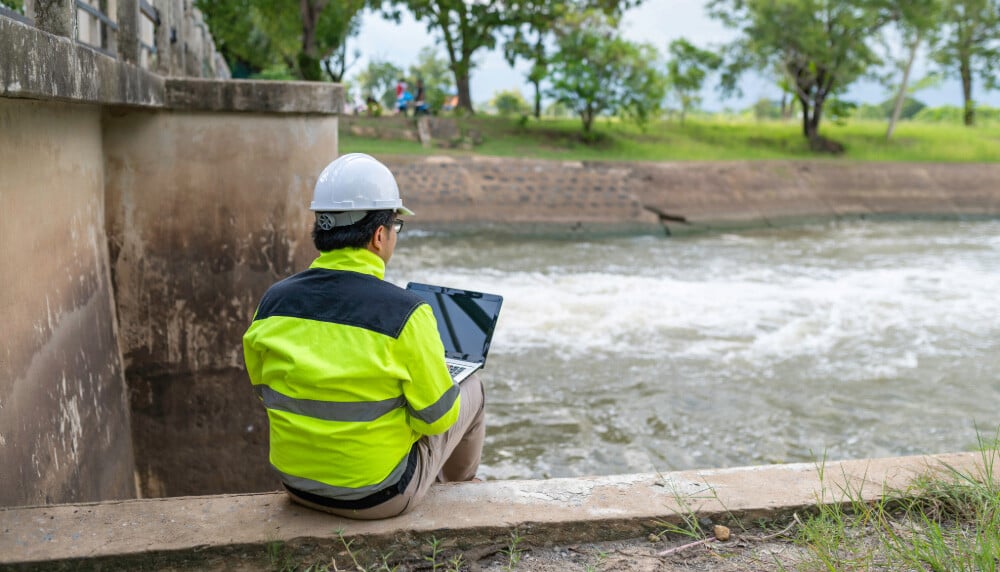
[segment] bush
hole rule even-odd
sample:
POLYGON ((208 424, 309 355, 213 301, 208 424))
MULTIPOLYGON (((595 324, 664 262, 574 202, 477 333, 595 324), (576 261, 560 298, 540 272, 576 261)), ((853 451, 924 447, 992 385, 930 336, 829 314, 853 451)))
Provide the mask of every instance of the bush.
POLYGON ((490 103, 492 107, 496 109, 497 113, 503 116, 525 114, 529 112, 530 108, 527 102, 519 90, 508 90, 497 92, 490 103))

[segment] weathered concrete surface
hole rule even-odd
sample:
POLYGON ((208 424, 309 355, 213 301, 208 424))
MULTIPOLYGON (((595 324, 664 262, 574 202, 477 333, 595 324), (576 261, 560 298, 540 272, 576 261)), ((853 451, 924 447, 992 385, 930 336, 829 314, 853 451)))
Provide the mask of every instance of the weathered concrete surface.
POLYGON ((457 225, 475 223, 512 224, 542 228, 555 224, 585 231, 612 226, 633 232, 659 228, 658 217, 644 208, 638 196, 626 186, 631 166, 610 164, 597 167, 571 162, 483 157, 414 157, 392 156, 383 158, 395 175, 405 202, 418 214, 412 221, 417 224, 442 224, 457 225))
MULTIPOLYGON (((818 161, 786 161, 636 164, 629 175, 629 187, 647 207, 664 214, 684 218, 688 226, 698 229, 736 225, 766 225, 806 218, 829 219, 843 217, 939 216, 956 218, 971 216, 1000 216, 1000 164, 867 163, 818 161)), ((684 222, 664 220, 671 229, 682 229, 684 222)))
POLYGON ((105 105, 123 105, 145 107, 163 106, 164 101, 164 79, 140 68, 119 62, 98 52, 79 45, 69 38, 50 34, 7 18, 0 17, 0 98, 25 98, 105 105))
POLYGON ((274 282, 308 266, 316 254, 310 238, 311 214, 308 210, 315 175, 337 154, 337 117, 187 112, 162 113, 135 111, 108 115, 103 123, 107 202, 107 222, 121 342, 130 392, 137 470, 143 495, 164 496, 269 490, 278 484, 268 469, 266 416, 250 389, 243 367, 241 338, 264 291, 274 282))
POLYGON ((0 510, 0 565, 33 564, 51 567, 57 563, 117 570, 140 565, 232 569, 243 559, 266 563, 268 544, 283 541, 292 558, 314 556, 319 549, 335 555, 343 549, 336 531, 340 530, 357 554, 407 551, 432 538, 457 540, 462 547, 505 542, 515 526, 530 544, 607 540, 634 537, 658 530, 656 521, 680 522, 681 516, 692 514, 730 523, 735 515, 748 521, 785 514, 822 503, 846 502, 850 499, 876 500, 888 492, 903 490, 917 475, 949 475, 946 465, 970 475, 982 476, 984 456, 979 452, 940 455, 825 463, 821 479, 817 465, 803 464, 583 478, 436 485, 424 502, 408 515, 382 521, 350 521, 292 505, 282 493, 180 498, 0 510))
POLYGON ((77 502, 134 497, 132 445, 121 356, 118 344, 104 220, 104 183, 101 152, 100 109, 92 107, 0 98, 0 258, 3 278, 0 282, 0 306, 4 324, 0 360, 0 489, 0 505, 77 502))
POLYGON ((380 156, 396 172, 404 198, 420 216, 414 218, 414 224, 441 224, 484 223, 515 226, 557 224, 576 226, 584 230, 617 225, 638 232, 660 222, 673 232, 744 226, 763 226, 807 219, 825 220, 841 217, 929 216, 958 218, 1000 216, 1000 164, 861 163, 842 161, 757 161, 636 163, 565 162, 509 158, 380 156))
POLYGON ((288 82, 237 80, 216 80, 181 78, 166 78, 166 106, 172 109, 206 111, 278 113, 299 113, 337 115, 343 108, 343 87, 338 84, 315 82, 288 82))

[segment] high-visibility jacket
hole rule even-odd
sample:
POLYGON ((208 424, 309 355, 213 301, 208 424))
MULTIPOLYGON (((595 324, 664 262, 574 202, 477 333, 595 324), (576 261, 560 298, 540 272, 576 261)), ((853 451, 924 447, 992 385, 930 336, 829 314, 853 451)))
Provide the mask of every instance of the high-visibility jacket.
POLYGON ((270 430, 270 462, 284 483, 297 491, 346 502, 369 498, 412 474, 416 451, 413 445, 424 435, 443 433, 456 422, 460 406, 459 389, 450 376, 444 360, 444 350, 431 308, 417 296, 383 280, 385 269, 382 259, 366 249, 347 248, 322 253, 307 270, 274 284, 265 294, 243 339, 245 360, 250 380, 267 410, 270 430))

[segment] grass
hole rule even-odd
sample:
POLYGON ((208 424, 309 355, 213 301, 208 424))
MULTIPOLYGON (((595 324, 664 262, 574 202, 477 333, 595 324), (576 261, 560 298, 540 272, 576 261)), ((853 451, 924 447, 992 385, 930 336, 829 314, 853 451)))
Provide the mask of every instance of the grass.
MULTIPOLYGON (((467 141, 477 141, 471 148, 459 149, 424 148, 418 142, 374 137, 372 131, 388 125, 400 126, 411 120, 395 117, 375 118, 359 117, 345 118, 341 123, 367 127, 366 136, 352 135, 349 129, 341 129, 339 147, 342 152, 364 152, 372 154, 437 154, 446 153, 525 157, 565 160, 648 161, 805 159, 833 157, 811 153, 797 121, 755 121, 751 119, 716 117, 691 117, 682 124, 676 121, 658 121, 642 129, 632 124, 604 118, 595 125, 595 142, 583 143, 579 121, 572 119, 522 120, 490 116, 455 119, 467 141)), ((960 125, 901 122, 892 141, 885 141, 885 122, 853 120, 843 126, 828 121, 821 126, 821 134, 843 144, 847 150, 840 159, 864 161, 933 162, 996 162, 1000 157, 1000 123, 967 128, 960 125)))
POLYGON ((849 570, 912 570, 997 572, 1000 568, 1000 484, 994 471, 997 448, 995 439, 988 445, 980 439, 983 469, 981 474, 971 474, 949 467, 943 475, 917 478, 903 491, 887 491, 875 502, 863 502, 860 490, 840 489, 840 499, 818 498, 816 513, 802 522, 795 541, 809 551, 813 561, 804 563, 806 568, 832 571, 849 570))

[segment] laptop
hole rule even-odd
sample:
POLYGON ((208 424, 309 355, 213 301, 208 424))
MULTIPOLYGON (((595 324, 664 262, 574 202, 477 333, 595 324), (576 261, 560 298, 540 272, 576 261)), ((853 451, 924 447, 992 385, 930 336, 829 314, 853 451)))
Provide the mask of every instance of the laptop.
POLYGON ((501 296, 497 295, 432 285, 410 282, 406 288, 424 299, 432 308, 445 351, 445 359, 455 383, 460 382, 484 365, 503 300, 501 296))

